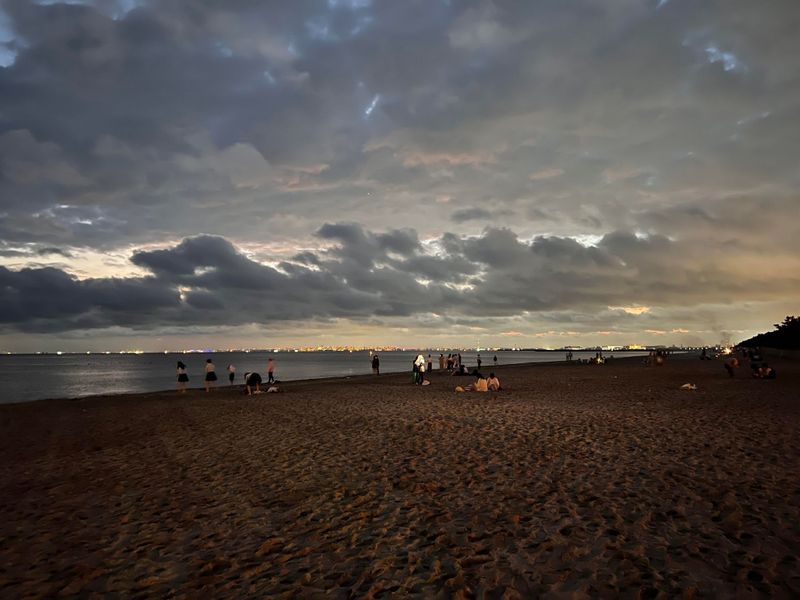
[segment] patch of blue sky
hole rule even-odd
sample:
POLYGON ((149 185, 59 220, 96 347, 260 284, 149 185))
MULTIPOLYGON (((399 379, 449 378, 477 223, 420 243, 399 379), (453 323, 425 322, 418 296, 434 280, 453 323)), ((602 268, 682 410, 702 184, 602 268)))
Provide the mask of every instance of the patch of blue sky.
POLYGON ((10 20, 6 13, 0 7, 0 67, 7 67, 11 65, 15 62, 18 53, 17 48, 18 43, 15 41, 15 37, 10 20))
POLYGON ((338 37, 332 32, 328 23, 324 21, 315 19, 306 22, 305 25, 309 36, 313 39, 321 41, 337 41, 338 37))
POLYGON ((364 111, 364 116, 369 117, 377 106, 380 99, 380 94, 376 94, 373 98, 369 105, 368 105, 364 111))
POLYGON ((222 56, 226 58, 231 58, 234 54, 233 50, 229 46, 223 42, 215 42, 214 46, 217 52, 222 56))
POLYGON ((721 63, 725 71, 728 72, 737 70, 741 70, 745 67, 738 58, 731 52, 724 51, 714 44, 710 44, 704 49, 709 63, 721 63))
POLYGON ((13 65, 16 60, 17 55, 17 51, 3 42, 0 42, 0 68, 5 68, 13 65))

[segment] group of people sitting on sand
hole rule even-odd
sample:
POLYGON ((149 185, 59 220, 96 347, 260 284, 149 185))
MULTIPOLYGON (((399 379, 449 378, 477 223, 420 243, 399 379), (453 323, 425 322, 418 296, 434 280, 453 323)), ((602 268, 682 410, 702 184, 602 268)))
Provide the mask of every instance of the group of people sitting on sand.
MULTIPOLYGON (((455 391, 475 391, 479 392, 498 391, 502 389, 500 382, 495 373, 491 372, 488 378, 481 374, 477 368, 468 373, 466 367, 460 361, 460 355, 449 355, 447 361, 448 367, 452 364, 458 364, 458 368, 448 369, 452 376, 466 376, 470 375, 475 378, 474 383, 464 386, 457 386, 455 391), (458 357, 454 360, 451 358, 454 356, 458 357)), ((426 372, 431 373, 432 365, 430 358, 427 362, 422 354, 418 354, 412 364, 412 383, 415 385, 430 385, 430 379, 426 379, 426 372)))
POLYGON ((500 382, 494 372, 491 372, 488 378, 487 378, 476 369, 472 371, 472 376, 475 377, 475 382, 462 388, 461 386, 455 387, 456 391, 494 392, 502 390, 500 382))
MULTIPOLYGON (((776 379, 777 375, 775 369, 766 362, 763 361, 759 349, 754 349, 749 348, 742 350, 743 356, 749 360, 752 377, 758 379, 776 379)), ((741 363, 738 357, 734 355, 726 360, 723 365, 729 377, 734 379, 735 370, 739 368, 741 363)))

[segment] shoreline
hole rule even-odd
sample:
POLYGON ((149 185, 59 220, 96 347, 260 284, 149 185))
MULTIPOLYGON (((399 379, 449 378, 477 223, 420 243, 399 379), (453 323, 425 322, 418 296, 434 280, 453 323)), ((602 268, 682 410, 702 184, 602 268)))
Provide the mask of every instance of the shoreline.
MULTIPOLYGON (((174 388, 163 388, 165 389, 143 392, 129 392, 90 394, 81 396, 57 396, 32 400, 15 401, 0 403, 0 406, 15 406, 39 403, 60 403, 67 402, 71 403, 112 398, 118 399, 126 397, 134 398, 141 396, 163 395, 172 393, 178 395, 178 391, 174 388)), ((323 383, 360 383, 364 381, 371 381, 376 377, 371 373, 364 374, 285 380, 277 380, 280 385, 302 386, 323 383)), ((572 361, 557 361, 515 363, 499 365, 495 368, 499 371, 519 367, 529 368, 547 366, 604 367, 609 365, 587 365, 572 361)), ((214 393, 234 389, 243 390, 244 384, 238 382, 231 386, 225 382, 224 373, 220 373, 214 393)), ((643 356, 615 356, 611 363, 641 361, 643 356)), ((379 377, 382 378, 410 376, 411 370, 382 373, 379 377)), ((671 355, 671 360, 685 360, 695 355, 690 352, 671 355)), ((192 392, 205 392, 203 386, 186 388, 187 396, 192 392)), ((487 373, 495 369, 494 365, 490 368, 483 365, 481 369, 487 373)), ((437 378, 442 377, 440 369, 434 369, 437 378)), ((266 389, 267 384, 262 381, 262 389, 266 389)), ((468 367, 468 373, 477 366, 468 367)))
POLYGON ((433 384, 422 388, 408 384, 407 373, 294 383, 286 393, 247 397, 234 390, 152 393, 92 398, 81 402, 54 400, 0 406, 0 512, 0 561, 4 566, 2 594, 11 597, 365 597, 576 597, 797 597, 800 593, 800 488, 796 487, 800 463, 800 364, 776 360, 778 380, 752 380, 744 367, 730 380, 719 361, 673 359, 660 368, 617 359, 603 366, 542 363, 497 367, 505 391, 498 393, 454 393, 454 378, 434 373, 433 384), (686 382, 696 383, 697 391, 679 389, 686 382))

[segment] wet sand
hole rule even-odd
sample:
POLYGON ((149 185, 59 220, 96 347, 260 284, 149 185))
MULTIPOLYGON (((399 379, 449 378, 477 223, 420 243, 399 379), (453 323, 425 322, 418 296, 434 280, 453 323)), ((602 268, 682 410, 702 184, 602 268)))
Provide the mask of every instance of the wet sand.
POLYGON ((638 360, 621 360, 602 366, 533 365, 497 368, 506 390, 498 394, 454 394, 459 379, 434 373, 430 387, 410 386, 410 375, 353 378, 347 381, 288 383, 283 393, 248 396, 222 386, 209 395, 200 390, 0 406, 0 539, 0 595, 4 598, 51 597, 170 597, 399 598, 800 597, 800 365, 777 361, 778 381, 750 380, 745 368, 728 380, 720 361, 675 360, 660 368, 644 368, 638 360), (696 392, 678 389, 686 381, 698 385, 696 392))

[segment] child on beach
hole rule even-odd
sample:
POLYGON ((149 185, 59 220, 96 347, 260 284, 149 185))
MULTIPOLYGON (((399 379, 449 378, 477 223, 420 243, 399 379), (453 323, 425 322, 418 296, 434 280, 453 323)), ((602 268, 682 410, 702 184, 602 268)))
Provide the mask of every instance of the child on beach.
POLYGON ((186 368, 185 364, 180 361, 177 361, 177 376, 178 388, 181 394, 186 392, 186 384, 189 380, 188 376, 186 372, 186 368))
POLYGON ((215 371, 215 367, 211 359, 207 359, 205 369, 205 388, 206 392, 210 392, 210 388, 215 387, 217 379, 215 371))
POLYGON ((231 386, 234 384, 235 375, 236 369, 234 365, 228 365, 228 369, 227 367, 229 381, 231 386))
POLYGON ((274 361, 272 357, 271 356, 268 360, 267 370, 268 374, 268 383, 274 383, 275 379, 274 378, 274 361))

